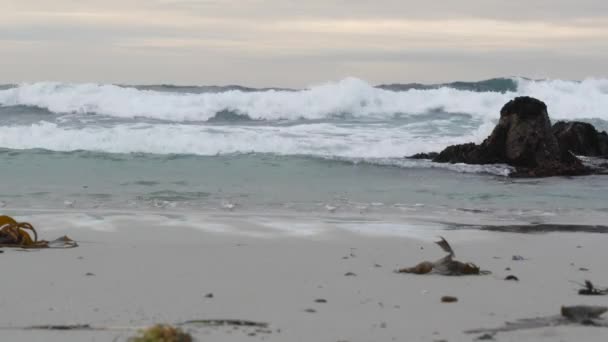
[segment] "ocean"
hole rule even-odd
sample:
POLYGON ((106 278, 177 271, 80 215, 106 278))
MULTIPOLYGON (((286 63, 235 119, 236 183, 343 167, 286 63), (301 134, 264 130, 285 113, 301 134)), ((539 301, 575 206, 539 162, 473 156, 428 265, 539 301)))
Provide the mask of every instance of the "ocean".
POLYGON ((166 213, 193 212, 235 212, 315 215, 358 218, 411 217, 476 224, 506 220, 533 224, 551 222, 603 222, 608 212, 608 176, 589 176, 573 178, 513 179, 507 177, 511 169, 505 165, 438 164, 423 160, 408 160, 403 157, 417 153, 438 151, 451 144, 483 141, 498 121, 500 108, 510 99, 523 95, 536 97, 547 103, 551 120, 578 120, 592 123, 600 130, 608 130, 608 78, 577 81, 504 78, 475 82, 456 82, 436 85, 402 84, 374 86, 360 79, 350 78, 298 90, 274 88, 256 89, 237 86, 184 87, 168 85, 146 86, 44 82, 0 86, 0 206, 7 210, 149 211, 166 213))

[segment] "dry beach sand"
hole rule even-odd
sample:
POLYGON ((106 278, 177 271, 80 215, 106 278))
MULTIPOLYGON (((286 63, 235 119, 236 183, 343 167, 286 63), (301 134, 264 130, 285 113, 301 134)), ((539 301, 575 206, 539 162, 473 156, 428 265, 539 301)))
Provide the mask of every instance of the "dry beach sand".
MULTIPOLYGON (((608 296, 579 296, 577 283, 590 279, 598 286, 608 286, 606 263, 608 234, 571 232, 561 233, 524 234, 468 230, 422 229, 392 235, 390 227, 416 225, 399 218, 386 222, 359 221, 330 217, 261 216, 236 213, 163 215, 152 213, 81 213, 75 212, 9 213, 36 225, 44 239, 67 234, 81 244, 75 249, 23 251, 5 248, 0 256, 0 267, 3 271, 0 296, 0 341, 123 341, 136 333, 138 328, 160 323, 174 323, 205 319, 237 319, 268 323, 268 328, 188 325, 182 327, 201 341, 472 341, 483 334, 465 334, 466 330, 501 326, 507 321, 558 314, 562 305, 608 305, 608 296), (451 277, 436 275, 395 274, 395 269, 442 257, 446 254, 432 242, 440 235, 449 240, 459 260, 473 262, 493 274, 484 276, 451 277), (87 324, 102 330, 28 330, 29 325, 87 324), (441 303, 441 296, 457 296, 457 303, 441 303), (506 275, 515 275, 520 281, 504 281, 506 275), (379 225, 388 229, 373 234, 379 225), (513 260, 513 255, 522 256, 525 260, 513 260)), ((588 326, 558 326, 495 334, 495 341, 606 341, 608 329, 588 326)))

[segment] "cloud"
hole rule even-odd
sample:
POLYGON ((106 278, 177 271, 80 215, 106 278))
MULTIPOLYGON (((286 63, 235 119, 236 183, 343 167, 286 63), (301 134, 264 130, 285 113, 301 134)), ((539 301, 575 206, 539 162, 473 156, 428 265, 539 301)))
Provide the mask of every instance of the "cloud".
POLYGON ((364 76, 372 82, 431 81, 514 74, 541 74, 546 77, 567 75, 571 77, 600 76, 604 69, 602 58, 608 58, 606 43, 608 37, 608 2, 585 0, 576 1, 548 0, 527 1, 463 0, 457 2, 385 0, 373 2, 360 0, 295 1, 291 0, 79 0, 36 1, 32 0, 9 0, 8 9, 0 12, 0 41, 6 51, 0 64, 0 83, 47 78, 62 80, 100 80, 124 83, 142 83, 159 79, 163 83, 240 83, 249 79, 255 85, 303 86, 310 82, 343 76, 364 76), (424 72, 408 73, 424 79, 387 79, 414 68, 429 68, 424 72), (551 61, 544 64, 537 62, 541 57, 551 61), (188 68, 201 70, 201 73, 188 72, 188 68), (508 63, 507 57, 518 64, 508 63))

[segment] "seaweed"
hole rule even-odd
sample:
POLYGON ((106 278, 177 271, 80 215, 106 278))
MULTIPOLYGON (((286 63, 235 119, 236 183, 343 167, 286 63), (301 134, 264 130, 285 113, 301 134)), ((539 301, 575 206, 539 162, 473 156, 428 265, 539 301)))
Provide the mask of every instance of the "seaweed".
POLYGON ((0 216, 0 247, 8 247, 29 249, 44 248, 71 248, 79 246, 75 241, 66 236, 64 236, 52 241, 38 240, 38 235, 36 230, 30 223, 24 222, 18 222, 11 217, 4 215, 0 216), (33 237, 27 232, 29 231, 32 233, 33 237))
POLYGON ((596 288, 591 281, 587 280, 585 280, 584 288, 580 289, 579 288, 578 294, 581 295, 604 295, 608 294, 608 289, 605 288, 603 289, 596 288))
POLYGON ((140 331, 139 336, 133 337, 128 339, 129 342, 192 342, 193 340, 191 335, 183 331, 179 328, 174 327, 170 325, 162 324, 158 324, 148 328, 140 331))
POLYGON ((443 275, 457 276, 466 275, 484 275, 492 273, 481 269, 476 264, 469 262, 462 262, 454 259, 455 255, 453 248, 450 245, 442 236, 440 240, 435 243, 444 251, 448 253, 448 255, 434 262, 426 261, 421 262, 413 267, 402 268, 395 271, 398 273, 405 273, 422 274, 435 273, 443 275))

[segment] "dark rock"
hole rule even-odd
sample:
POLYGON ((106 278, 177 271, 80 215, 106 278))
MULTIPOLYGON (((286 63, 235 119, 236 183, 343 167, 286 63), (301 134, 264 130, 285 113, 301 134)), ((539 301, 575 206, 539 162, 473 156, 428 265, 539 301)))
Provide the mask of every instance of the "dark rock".
POLYGON ((518 177, 542 177, 564 175, 568 176, 588 174, 592 171, 584 166, 580 160, 570 153, 562 153, 557 139, 553 133, 546 105, 540 100, 529 97, 518 97, 505 104, 501 110, 500 119, 490 136, 479 145, 472 143, 449 146, 437 155, 432 161, 446 163, 491 164, 502 163, 514 166, 517 170, 511 175, 518 177))
POLYGON ((572 153, 576 155, 600 157, 608 157, 608 134, 605 132, 598 132, 594 126, 588 123, 574 121, 570 122, 559 121, 552 126, 552 131, 557 140, 562 154, 567 154, 572 153))
POLYGON ((507 280, 519 281, 519 280, 516 276, 512 275, 509 275, 504 279, 507 280))
POLYGON ((205 295, 205 298, 214 298, 214 294, 213 293, 209 293, 205 295))
POLYGON ((348 272, 344 275, 347 276, 356 276, 356 274, 352 272, 348 272))
POLYGON ((317 299, 316 298, 315 303, 327 303, 327 300, 325 299, 317 299))
POLYGON ((440 154, 436 152, 430 152, 428 153, 418 153, 408 157, 406 158, 410 159, 433 159, 435 158, 440 154))

